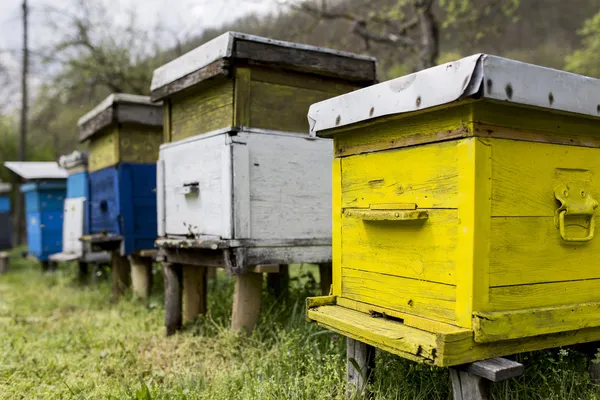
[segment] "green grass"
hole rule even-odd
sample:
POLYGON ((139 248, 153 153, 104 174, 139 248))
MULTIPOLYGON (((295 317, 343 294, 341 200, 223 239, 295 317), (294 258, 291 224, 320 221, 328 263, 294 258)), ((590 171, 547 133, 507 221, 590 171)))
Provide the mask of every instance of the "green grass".
MULTIPOLYGON (((209 315, 186 328, 182 333, 166 339, 164 332, 160 274, 156 273, 155 296, 146 305, 127 297, 117 304, 110 303, 110 288, 106 278, 95 285, 84 287, 76 285, 72 266, 63 266, 57 273, 43 274, 29 261, 13 257, 11 274, 0 276, 0 398, 7 399, 257 399, 345 399, 345 338, 318 328, 304 320, 304 296, 317 293, 316 270, 308 266, 294 268, 290 299, 284 302, 265 295, 260 326, 250 338, 230 332, 228 328, 232 291, 232 281, 222 274, 217 281, 209 283, 209 315)), ((526 376, 494 386, 494 399, 598 399, 599 390, 588 382, 585 356, 570 350, 557 350, 523 355, 518 358, 526 364, 526 376)), ((374 390, 376 399, 451 399, 448 371, 406 361, 389 354, 378 352, 374 390)))

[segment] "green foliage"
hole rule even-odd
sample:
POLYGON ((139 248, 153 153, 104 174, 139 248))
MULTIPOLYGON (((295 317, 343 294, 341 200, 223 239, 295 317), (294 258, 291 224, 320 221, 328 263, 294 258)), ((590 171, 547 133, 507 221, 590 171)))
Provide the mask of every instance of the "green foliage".
POLYGON ((566 64, 565 69, 586 75, 600 78, 600 12, 584 22, 583 28, 577 32, 583 37, 581 48, 566 57, 566 64))

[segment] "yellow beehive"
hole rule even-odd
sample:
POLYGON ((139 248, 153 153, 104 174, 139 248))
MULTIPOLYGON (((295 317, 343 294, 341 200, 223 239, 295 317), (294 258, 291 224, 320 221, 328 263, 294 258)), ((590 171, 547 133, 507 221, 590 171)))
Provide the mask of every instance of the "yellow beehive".
POLYGON ((308 318, 340 333, 407 358, 445 367, 525 351, 600 340, 600 238, 595 231, 595 212, 600 195, 600 81, 594 79, 487 55, 476 55, 315 104, 310 108, 311 134, 334 138, 335 158, 333 162, 333 296, 308 299, 308 318))
POLYGON ((120 163, 155 163, 158 158, 158 152, 162 139, 162 125, 163 121, 162 104, 150 103, 150 97, 117 93, 110 96, 79 120, 80 142, 89 141, 89 171, 93 172, 120 163))

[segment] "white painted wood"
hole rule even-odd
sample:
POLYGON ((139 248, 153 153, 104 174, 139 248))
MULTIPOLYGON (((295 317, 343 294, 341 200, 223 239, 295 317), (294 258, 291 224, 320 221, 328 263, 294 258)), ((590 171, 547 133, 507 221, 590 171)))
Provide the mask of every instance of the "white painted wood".
POLYGON ((82 242, 79 240, 83 235, 86 199, 82 197, 80 198, 69 198, 65 199, 64 204, 63 235, 63 253, 81 255, 83 252, 82 242))
MULTIPOLYGON (((331 161, 333 157, 333 141, 308 139, 303 135, 288 135, 248 132, 239 132, 236 141, 245 141, 246 145, 235 143, 234 146, 246 146, 249 152, 250 204, 249 209, 250 215, 237 215, 246 212, 247 208, 234 209, 238 220, 248 219, 250 223, 250 239, 302 239, 331 237, 331 161)), ((235 159, 239 153, 234 151, 234 164, 236 172, 248 165, 246 159, 235 159)), ((237 194, 238 187, 243 188, 245 184, 241 179, 245 179, 243 174, 239 173, 235 177, 240 177, 240 181, 236 180, 233 186, 237 194)))
POLYGON ((157 229, 158 237, 164 237, 166 233, 165 228, 165 220, 166 216, 165 209, 165 202, 164 169, 164 160, 157 160, 157 184, 156 188, 157 200, 157 229))
POLYGON ((233 146, 233 180, 234 184, 233 201, 233 205, 234 237, 246 239, 250 237, 250 217, 251 213, 250 206, 250 157, 249 146, 242 140, 235 138, 233 146))
POLYGON ((214 235, 225 239, 232 238, 231 163, 231 144, 227 134, 205 136, 200 135, 193 140, 187 140, 183 143, 173 143, 161 146, 160 159, 163 163, 164 189, 165 231, 167 235, 214 235))
POLYGON ((331 262, 331 246, 287 246, 283 247, 256 247, 248 248, 246 254, 249 265, 266 264, 288 264, 311 263, 317 264, 322 263, 331 262))

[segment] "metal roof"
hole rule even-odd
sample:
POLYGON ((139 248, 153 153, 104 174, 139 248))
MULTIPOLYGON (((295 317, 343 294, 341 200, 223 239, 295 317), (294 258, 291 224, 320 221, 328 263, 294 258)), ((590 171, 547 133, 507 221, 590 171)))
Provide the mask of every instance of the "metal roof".
POLYGON ((88 161, 88 154, 85 152, 75 151, 70 154, 61 156, 58 161, 59 166, 63 168, 72 168, 81 165, 87 165, 88 161))
POLYGON ((59 165, 55 162, 5 162, 4 165, 9 169, 26 180, 45 179, 67 179, 67 173, 65 169, 59 167, 59 165))
POLYGON ((115 104, 121 103, 138 104, 154 106, 160 105, 150 101, 150 97, 146 96, 136 95, 121 93, 114 93, 109 96, 93 109, 87 113, 78 120, 78 124, 79 126, 84 124, 115 104))
POLYGON ((318 132, 366 121, 386 116, 411 112, 445 104, 471 97, 490 99, 511 103, 591 116, 600 117, 600 80, 575 74, 485 54, 478 54, 378 84, 314 104, 310 107, 308 115, 311 136, 317 136, 318 132))
POLYGON ((0 182, 0 193, 6 193, 11 191, 12 187, 12 186, 10 183, 0 182))
POLYGON ((237 40, 243 40, 306 51, 310 51, 330 54, 359 60, 376 61, 376 58, 356 54, 350 52, 340 51, 314 46, 277 40, 236 32, 227 32, 211 40, 191 51, 158 68, 154 72, 151 87, 152 91, 169 84, 214 62, 220 59, 232 57, 234 42, 237 40))

